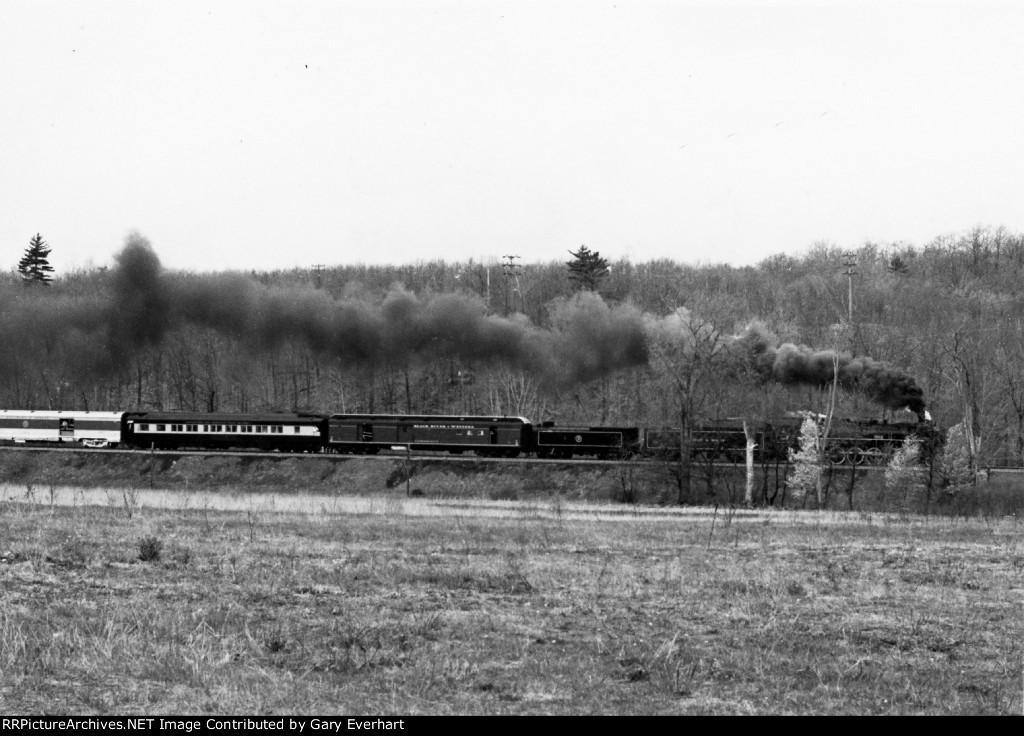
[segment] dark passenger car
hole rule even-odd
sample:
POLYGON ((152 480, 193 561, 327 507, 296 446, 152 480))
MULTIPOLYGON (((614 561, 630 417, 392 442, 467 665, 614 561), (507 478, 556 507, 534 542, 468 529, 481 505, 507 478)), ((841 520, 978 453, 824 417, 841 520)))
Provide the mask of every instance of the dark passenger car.
POLYGON ((330 417, 328 449, 338 452, 372 454, 384 449, 403 448, 419 451, 433 450, 454 453, 472 451, 479 455, 513 457, 529 449, 531 434, 531 422, 520 417, 337 414, 330 417))

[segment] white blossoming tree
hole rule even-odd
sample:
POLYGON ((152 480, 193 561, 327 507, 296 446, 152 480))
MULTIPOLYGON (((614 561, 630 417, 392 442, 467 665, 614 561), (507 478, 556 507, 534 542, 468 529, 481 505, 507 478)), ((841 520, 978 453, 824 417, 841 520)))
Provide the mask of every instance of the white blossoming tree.
POLYGON ((956 495, 969 488, 974 483, 974 472, 972 466, 972 456, 970 446, 970 439, 966 426, 961 422, 949 428, 940 464, 941 471, 945 482, 946 492, 950 495, 956 495))
POLYGON ((812 417, 806 417, 801 426, 798 450, 789 449, 789 456, 791 467, 788 482, 788 488, 794 500, 802 504, 808 492, 817 492, 822 481, 822 470, 821 433, 817 422, 812 417))
POLYGON ((886 468, 884 477, 886 490, 896 502, 898 509, 905 512, 915 508, 923 508, 927 498, 926 468, 921 461, 921 440, 913 435, 906 437, 901 447, 896 450, 886 468))

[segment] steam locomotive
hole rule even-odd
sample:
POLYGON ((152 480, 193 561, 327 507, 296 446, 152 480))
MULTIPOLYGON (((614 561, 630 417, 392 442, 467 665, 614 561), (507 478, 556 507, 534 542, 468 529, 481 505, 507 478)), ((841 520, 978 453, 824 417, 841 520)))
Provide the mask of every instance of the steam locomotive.
MULTIPOLYGON (((541 458, 593 457, 597 458, 658 457, 678 461, 683 443, 678 429, 627 427, 556 426, 551 422, 536 424, 521 416, 474 416, 278 413, 93 412, 0 410, 0 443, 176 450, 253 450, 310 453, 374 454, 395 449, 499 457, 531 455, 541 458)), ((834 422, 828 444, 830 461, 839 464, 884 464, 909 435, 920 437, 927 454, 934 449, 939 436, 931 422, 912 423, 845 420, 834 422)), ((693 428, 688 444, 690 459, 696 462, 743 462, 748 439, 741 420, 721 420, 693 428)), ((758 425, 752 432, 756 461, 764 463, 785 462, 790 449, 798 446, 801 417, 788 417, 758 425)))

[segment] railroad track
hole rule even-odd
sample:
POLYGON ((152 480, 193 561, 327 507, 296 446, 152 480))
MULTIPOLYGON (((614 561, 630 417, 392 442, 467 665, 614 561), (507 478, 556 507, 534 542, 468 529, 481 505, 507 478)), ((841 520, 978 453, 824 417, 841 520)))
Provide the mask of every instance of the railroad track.
POLYGON ((647 458, 615 459, 573 458, 566 459, 525 457, 516 458, 417 452, 385 451, 375 454, 267 452, 246 450, 137 450, 102 448, 77 448, 0 446, 0 452, 30 452, 102 455, 119 455, 176 457, 183 456, 259 458, 274 459, 303 458, 338 461, 357 459, 376 461, 392 461, 399 460, 422 461, 426 460, 456 463, 475 463, 496 464, 523 463, 545 465, 563 464, 608 466, 621 465, 663 465, 664 461, 647 458))

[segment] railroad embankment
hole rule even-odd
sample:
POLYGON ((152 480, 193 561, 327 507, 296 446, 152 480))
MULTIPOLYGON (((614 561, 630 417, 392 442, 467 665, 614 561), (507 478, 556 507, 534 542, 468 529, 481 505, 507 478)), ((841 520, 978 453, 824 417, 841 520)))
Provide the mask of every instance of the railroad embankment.
POLYGON ((336 494, 406 493, 412 495, 510 500, 548 498, 557 495, 574 500, 602 502, 673 503, 678 499, 678 487, 665 467, 592 463, 462 461, 414 458, 282 455, 278 457, 131 453, 86 451, 39 451, 5 448, 0 453, 0 483, 45 495, 47 487, 96 487, 198 490, 202 489, 247 492, 289 491, 336 494))
MULTIPOLYGON (((675 464, 645 461, 618 463, 610 462, 506 461, 442 458, 407 458, 400 455, 375 457, 304 455, 197 455, 170 453, 83 451, 38 451, 0 447, 0 485, 7 486, 6 494, 22 492, 44 498, 49 489, 66 487, 198 491, 234 493, 288 492, 333 495, 399 495, 516 501, 555 499, 602 503, 633 503, 645 505, 673 505, 679 503, 728 506, 742 504, 745 482, 742 466, 693 466, 688 493, 680 493, 679 469, 675 464)), ((834 510, 887 511, 949 515, 990 514, 1000 516, 1024 513, 1024 491, 1019 475, 1004 474, 986 479, 954 496, 936 485, 929 493, 901 492, 886 488, 882 469, 836 467, 828 480, 826 507, 834 510)), ((784 466, 756 470, 754 504, 790 508, 814 508, 815 500, 787 498, 784 466)))

